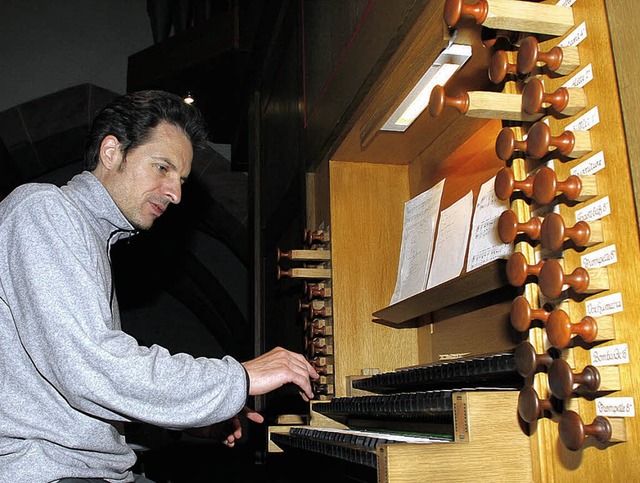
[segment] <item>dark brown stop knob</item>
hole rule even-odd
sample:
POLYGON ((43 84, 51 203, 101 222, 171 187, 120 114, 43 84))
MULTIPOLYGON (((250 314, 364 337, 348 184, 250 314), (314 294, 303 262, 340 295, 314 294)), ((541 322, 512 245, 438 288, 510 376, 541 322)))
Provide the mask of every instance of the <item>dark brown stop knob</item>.
POLYGON ((473 17, 477 24, 482 24, 487 18, 489 8, 487 0, 480 0, 476 3, 472 5, 467 4, 462 0, 447 0, 444 7, 444 19, 447 26, 454 27, 463 15, 473 17))
POLYGON ((604 443, 608 442, 611 438, 612 432, 611 424, 607 418, 599 416, 595 418, 592 424, 585 425, 579 415, 575 412, 567 409, 562 415, 559 424, 559 432, 560 438, 563 443, 569 450, 576 451, 580 449, 583 445, 587 436, 591 436, 604 443))
POLYGON ((540 398, 535 390, 532 386, 526 386, 519 392, 518 405, 518 412, 521 418, 526 422, 531 423, 541 418, 544 410, 552 411, 553 408, 550 400, 540 398))
POLYGON ((328 233, 323 230, 306 230, 304 234, 304 238, 307 245, 312 245, 316 243, 327 243, 330 241, 330 237, 329 233, 328 233))
POLYGON ((468 111, 470 101, 468 93, 464 92, 456 96, 447 96, 443 86, 438 85, 434 87, 431 93, 429 103, 429 112, 432 117, 438 117, 443 111, 445 107, 453 107, 463 114, 468 111))
POLYGON ((515 354, 516 371, 523 377, 528 377, 544 370, 552 364, 553 360, 552 356, 549 353, 537 354, 534 347, 528 341, 523 341, 516 347, 515 354))
POLYGON ((540 234, 541 226, 540 218, 534 217, 524 223, 518 223, 516 214, 511 210, 506 210, 500 215, 498 223, 498 231, 500 239, 504 243, 512 243, 515 239, 518 233, 524 233, 532 240, 537 240, 540 234))
POLYGON ((550 298, 557 298, 561 295, 563 286, 565 284, 569 285, 576 293, 583 293, 588 289, 590 280, 588 271, 582 267, 578 267, 570 274, 565 274, 559 261, 555 259, 548 259, 541 268, 538 275, 538 282, 540 289, 544 295, 550 298))
POLYGON ((532 309, 527 299, 523 296, 519 296, 514 299, 511 308, 510 317, 512 325, 518 331, 523 332, 529 329, 532 321, 535 320, 539 320, 546 323, 550 313, 543 308, 537 309, 532 309))
POLYGON ((524 180, 520 181, 515 180, 513 172, 510 168, 503 168, 497 173, 494 186, 496 196, 503 201, 509 199, 515 190, 520 190, 528 197, 532 196, 534 185, 534 177, 528 177, 524 180))
POLYGON ((489 78, 493 83, 497 84, 503 81, 507 75, 517 75, 517 65, 509 62, 507 51, 501 50, 497 50, 492 56, 489 67, 489 78))
POLYGON ((526 260, 525 256, 519 252, 515 252, 510 257, 507 263, 507 277, 510 284, 517 287, 524 285, 528 276, 533 276, 538 277, 545 263, 543 260, 534 265, 529 265, 526 260))
POLYGON ((558 213, 551 213, 547 215, 542 223, 540 231, 540 239, 543 247, 555 251, 561 249, 565 239, 569 238, 578 246, 585 246, 589 241, 591 234, 590 225, 584 221, 579 221, 572 227, 566 227, 563 218, 558 213))
POLYGON ((539 204, 544 205, 551 203, 560 191, 568 200, 574 200, 579 196, 582 189, 582 183, 579 177, 574 175, 569 176, 565 181, 558 181, 556 174, 554 170, 545 166, 536 172, 533 178, 532 198, 539 204))
POLYGON ((579 336, 586 342, 591 342, 596 339, 598 331, 597 321, 593 317, 587 316, 577 323, 571 323, 569 316, 566 312, 560 309, 556 309, 551 312, 548 318, 546 325, 546 331, 548 339, 551 345, 558 349, 563 349, 569 345, 573 336, 579 336))
POLYGON ((573 373, 568 363, 563 359, 555 359, 549 368, 548 375, 549 386, 553 395, 559 399, 563 400, 568 398, 575 390, 580 389, 592 392, 597 391, 600 386, 601 380, 599 371, 594 366, 588 365, 579 373, 573 373), (577 384, 579 388, 573 388, 577 384))

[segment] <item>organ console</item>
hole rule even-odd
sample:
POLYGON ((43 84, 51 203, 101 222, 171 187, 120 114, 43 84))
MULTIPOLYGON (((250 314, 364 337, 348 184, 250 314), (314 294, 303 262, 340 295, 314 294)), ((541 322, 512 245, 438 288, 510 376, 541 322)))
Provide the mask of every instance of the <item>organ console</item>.
POLYGON ((622 355, 636 350, 640 297, 640 251, 627 152, 604 1, 540 2, 517 0, 425 0, 414 20, 381 61, 380 68, 335 137, 329 157, 316 173, 328 185, 326 197, 312 198, 308 226, 331 226, 331 237, 318 230, 305 233, 308 246, 331 242, 331 271, 323 280, 295 271, 305 284, 307 358, 325 378, 318 388, 324 395, 310 404, 310 425, 270 427, 271 451, 324 455, 372 470, 371 481, 608 481, 617 470, 621 481, 635 479, 633 466, 639 464, 634 406, 640 362, 622 355), (444 180, 439 214, 472 191, 476 213, 480 202, 499 204, 499 213, 482 227, 495 236, 491 251, 507 243, 513 253, 470 269, 473 253, 466 244, 460 275, 402 300, 392 299, 398 278, 405 203, 444 180), (373 134, 371 126, 395 111, 402 99, 449 41, 472 45, 473 57, 444 85, 435 86, 430 95, 428 115, 421 115, 404 133, 379 131, 373 134), (580 82, 573 80, 589 65, 594 75, 580 82), (484 185, 492 186, 490 202, 478 196, 484 185), (314 307, 310 300, 330 297, 330 305, 314 307), (317 212, 328 213, 326 220, 315 219, 317 212))

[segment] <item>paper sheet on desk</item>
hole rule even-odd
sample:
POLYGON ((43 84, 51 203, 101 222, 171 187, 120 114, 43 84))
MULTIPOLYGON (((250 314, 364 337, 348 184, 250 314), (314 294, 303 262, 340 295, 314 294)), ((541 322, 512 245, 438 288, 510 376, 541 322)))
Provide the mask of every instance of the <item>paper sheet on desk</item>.
POLYGON ((459 276, 462 271, 467 248, 473 207, 473 192, 471 191, 462 198, 441 212, 432 264, 429 275, 427 289, 431 288, 459 276))
POLYGON ((480 267, 494 260, 508 257, 513 251, 513 244, 504 244, 499 238, 497 226, 500 215, 509 208, 508 200, 502 201, 496 197, 494 188, 495 177, 482 185, 477 198, 471 233, 467 263, 467 272, 480 267))
POLYGON ((392 304, 425 290, 430 266, 435 236, 435 232, 441 199, 445 180, 444 179, 436 185, 405 203, 403 232, 396 286, 391 300, 392 304))

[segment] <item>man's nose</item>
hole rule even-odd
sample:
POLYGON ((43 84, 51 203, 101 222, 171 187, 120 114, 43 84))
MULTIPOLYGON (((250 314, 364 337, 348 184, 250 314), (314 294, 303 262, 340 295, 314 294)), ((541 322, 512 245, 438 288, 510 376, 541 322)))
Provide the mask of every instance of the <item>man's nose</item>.
POLYGON ((172 180, 167 183, 165 190, 165 195, 171 203, 176 204, 180 203, 181 199, 182 183, 178 180, 172 180))

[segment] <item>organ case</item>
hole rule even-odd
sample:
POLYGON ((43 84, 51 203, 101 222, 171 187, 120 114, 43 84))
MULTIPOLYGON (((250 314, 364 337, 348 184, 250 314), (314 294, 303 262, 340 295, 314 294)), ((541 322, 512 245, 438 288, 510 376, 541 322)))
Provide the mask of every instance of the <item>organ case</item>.
MULTIPOLYGON (((448 107, 435 119, 425 111, 404 134, 378 129, 452 37, 442 18, 447 2, 436 0, 416 3, 423 10, 386 58, 365 98, 343 125, 330 154, 309 177, 308 226, 329 225, 331 232, 334 374, 335 398, 356 395, 350 381, 369 371, 391 372, 405 367, 429 365, 458 356, 468 358, 514 350, 523 339, 529 341, 540 354, 550 347, 543 327, 537 326, 520 333, 510 325, 510 308, 517 295, 523 295, 537 309, 540 291, 535 283, 512 288, 507 281, 505 264, 500 260, 389 307, 396 280, 405 202, 446 178, 441 208, 445 209, 471 189, 477 197, 479 187, 506 165, 496 154, 496 140, 504 126, 512 126, 520 140, 535 120, 516 121, 468 116, 448 107)), ((594 397, 573 396, 562 402, 560 410, 526 424, 518 417, 518 396, 516 391, 466 391, 470 442, 380 445, 376 453, 378 481, 496 481, 517 478, 523 481, 607 480, 614 472, 622 480, 638 460, 636 418, 615 419, 615 437, 608 443, 600 443, 590 436, 578 451, 568 450, 558 436, 563 412, 574 411, 588 425, 597 418, 594 397)), ((547 51, 585 25, 587 36, 579 43, 580 69, 592 65, 593 78, 583 86, 586 108, 559 115, 543 115, 555 135, 597 105, 600 121, 589 128, 591 153, 577 158, 558 157, 553 166, 559 179, 570 177, 570 169, 602 150, 607 166, 597 173, 597 200, 610 199, 611 213, 600 220, 604 242, 582 250, 570 246, 561 253, 566 272, 581 265, 581 256, 615 243, 619 262, 607 267, 607 294, 621 293, 625 310, 612 314, 616 336, 603 344, 627 344, 632 353, 639 339, 632 329, 638 316, 638 234, 622 115, 614 84, 616 79, 604 1, 578 0, 570 8, 574 23, 563 35, 538 34, 539 49, 547 51)), ((447 94, 488 91, 522 95, 525 77, 509 78, 498 84, 491 83, 488 72, 493 53, 506 45, 512 57, 523 37, 521 33, 490 30, 463 16, 456 26, 456 41, 473 46, 473 56, 446 86, 447 94)), ((621 389, 611 395, 636 398, 639 364, 633 359, 619 367, 621 389)), ((577 374, 591 363, 589 350, 594 344, 577 343, 563 350, 561 358, 568 359, 577 374)), ((604 294, 568 297, 562 304, 576 324, 586 315, 585 303, 604 294)), ((543 79, 546 92, 554 92, 575 74, 546 73, 541 65, 530 77, 543 79)), ((508 161, 518 179, 522 179, 541 162, 524 156, 508 161)), ((545 371, 524 379, 544 401, 551 395, 545 371)), ((575 225, 575 211, 588 202, 560 202, 556 209, 569 227, 575 225)), ((514 248, 534 264, 538 244, 518 240, 514 248)), ((521 223, 531 218, 531 204, 520 199, 511 204, 521 223)), ((499 0, 500 10, 554 3, 499 0)), ((342 425, 319 415, 312 407, 311 427, 342 425)), ((289 428, 272 428, 273 433, 286 432, 289 428)))

